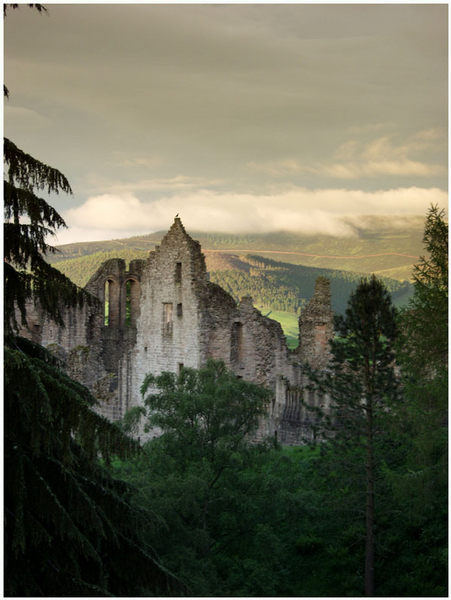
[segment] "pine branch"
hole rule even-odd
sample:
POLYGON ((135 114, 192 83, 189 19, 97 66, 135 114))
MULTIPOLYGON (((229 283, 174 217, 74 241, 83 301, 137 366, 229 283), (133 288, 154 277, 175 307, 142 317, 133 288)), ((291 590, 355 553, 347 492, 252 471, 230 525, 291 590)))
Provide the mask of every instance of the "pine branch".
POLYGON ((11 185, 17 185, 22 188, 31 192, 34 189, 46 190, 48 194, 64 192, 72 195, 72 190, 66 177, 59 171, 34 158, 20 149, 12 142, 8 139, 4 137, 4 162, 7 168, 8 176, 8 180, 11 185))

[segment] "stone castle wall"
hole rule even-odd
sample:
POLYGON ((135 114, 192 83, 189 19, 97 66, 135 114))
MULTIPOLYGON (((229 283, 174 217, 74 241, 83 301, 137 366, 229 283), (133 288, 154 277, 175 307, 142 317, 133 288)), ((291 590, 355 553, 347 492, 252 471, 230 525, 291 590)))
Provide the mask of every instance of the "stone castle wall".
POLYGON ((147 259, 131 261, 128 270, 122 258, 105 261, 88 283, 86 289, 99 300, 95 306, 66 310, 64 330, 41 316, 38 310, 31 311, 27 336, 59 353, 66 360, 68 372, 91 389, 101 402, 100 412, 113 420, 120 419, 128 409, 141 403, 140 387, 146 375, 150 372, 156 375, 164 371, 178 372, 183 367, 199 368, 210 358, 222 360, 237 376, 264 386, 274 392, 267 418, 261 421, 258 436, 275 435, 283 444, 301 444, 315 436, 311 413, 303 407, 303 403, 318 404, 323 401, 305 390, 307 383, 302 371, 302 362, 307 361, 315 368, 325 368, 329 359, 328 340, 333 335, 329 282, 323 278, 318 279, 313 297, 303 311, 300 320, 300 345, 296 351, 289 351, 280 324, 264 316, 253 306, 252 298, 245 297, 238 303, 223 289, 209 281, 201 246, 187 234, 180 220, 176 218, 168 233, 147 259))

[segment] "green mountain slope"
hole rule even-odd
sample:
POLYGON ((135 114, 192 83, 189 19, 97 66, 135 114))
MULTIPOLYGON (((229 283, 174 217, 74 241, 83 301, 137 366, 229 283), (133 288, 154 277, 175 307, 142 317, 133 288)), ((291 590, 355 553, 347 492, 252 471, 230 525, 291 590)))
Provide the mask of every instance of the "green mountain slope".
MULTIPOLYGON (((315 268, 281 262, 255 255, 240 256, 206 251, 207 268, 210 273, 210 280, 220 285, 237 300, 246 295, 252 296, 255 304, 273 311, 281 311, 297 314, 313 293, 315 282, 318 276, 328 277, 331 281, 331 288, 333 309, 341 314, 346 306, 349 295, 363 275, 357 273, 327 269, 315 268)), ((98 252, 77 258, 59 262, 55 266, 80 286, 84 286, 92 275, 105 260, 116 257, 123 258, 128 262, 136 258, 147 258, 147 251, 124 248, 105 252, 98 252)), ((403 304, 411 294, 412 286, 408 283, 384 277, 384 282, 391 293, 396 304, 403 304)))
MULTIPOLYGON (((418 257, 422 252, 423 218, 406 219, 401 227, 384 218, 368 217, 361 221, 361 226, 352 225, 353 235, 345 237, 326 235, 310 235, 284 232, 238 235, 226 233, 215 233, 189 232, 192 237, 200 242, 204 251, 237 254, 256 254, 287 263, 316 267, 368 273, 392 271, 394 278, 409 279, 412 265, 417 262, 418 257)), ((59 246, 60 252, 48 258, 51 263, 60 262, 102 252, 113 252, 116 256, 123 250, 131 250, 144 253, 154 249, 155 244, 159 243, 166 232, 157 232, 151 234, 124 239, 94 242, 77 243, 59 246)))
MULTIPOLYGON (((331 283, 332 306, 335 312, 344 313, 350 293, 355 289, 363 274, 327 269, 309 267, 280 262, 258 256, 248 255, 240 258, 241 266, 234 269, 210 270, 210 279, 225 289, 237 300, 244 295, 252 296, 255 304, 273 311, 282 311, 295 314, 299 313, 303 306, 313 295, 314 287, 317 277, 322 276, 329 278, 331 283)), ((406 302, 412 291, 412 286, 407 282, 400 282, 393 279, 383 278, 384 283, 392 295, 394 303, 400 305, 406 302)), ((207 266, 209 261, 207 253, 207 266)))
MULTIPOLYGON (((354 236, 340 237, 321 235, 310 236, 285 232, 242 235, 190 232, 191 236, 201 242, 211 280, 219 284, 237 300, 246 295, 252 295, 255 304, 263 313, 280 322, 291 348, 297 344, 297 321, 300 310, 312 295, 317 276, 327 276, 331 281, 332 302, 335 312, 342 313, 345 309, 349 296, 362 276, 374 272, 383 279, 397 306, 406 303, 412 292, 412 286, 406 282, 411 278, 412 267, 422 252, 423 218, 409 219, 403 228, 393 226, 386 219, 370 218, 361 229, 355 228, 354 236)), ((118 257, 129 261, 136 258, 145 259, 167 232, 156 233, 119 240, 69 244, 59 247, 59 252, 48 259, 77 284, 83 286, 106 259, 118 257)))

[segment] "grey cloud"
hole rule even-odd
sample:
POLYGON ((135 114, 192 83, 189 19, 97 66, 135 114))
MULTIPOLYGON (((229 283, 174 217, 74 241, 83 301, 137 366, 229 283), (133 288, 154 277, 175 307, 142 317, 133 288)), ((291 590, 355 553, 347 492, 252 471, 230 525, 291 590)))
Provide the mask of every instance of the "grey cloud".
MULTIPOLYGON (((12 93, 10 103, 38 111, 49 122, 45 134, 26 130, 17 120, 6 118, 5 131, 25 147, 37 149, 37 154, 57 163, 78 188, 82 200, 92 193, 92 179, 138 184, 151 178, 162 181, 181 176, 222 182, 224 191, 266 189, 279 174, 248 169, 248 164, 296 164, 303 168, 285 170, 286 184, 320 187, 334 180, 333 173, 313 167, 330 164, 335 150, 355 135, 362 147, 377 136, 394 135, 406 140, 419 130, 447 128, 447 7, 443 5, 277 5, 120 5, 54 5, 49 5, 49 16, 40 16, 29 10, 11 11, 5 22, 5 77, 12 93), (126 160, 118 165, 118 151, 126 160)), ((441 168, 422 177, 427 186, 446 186, 446 176, 438 174, 446 163, 446 143, 418 151, 414 163, 437 164, 441 168)), ((383 177, 354 170, 355 186, 373 189, 387 185, 383 177)), ((389 184, 406 186, 419 184, 413 165, 408 174, 393 174, 389 184)))

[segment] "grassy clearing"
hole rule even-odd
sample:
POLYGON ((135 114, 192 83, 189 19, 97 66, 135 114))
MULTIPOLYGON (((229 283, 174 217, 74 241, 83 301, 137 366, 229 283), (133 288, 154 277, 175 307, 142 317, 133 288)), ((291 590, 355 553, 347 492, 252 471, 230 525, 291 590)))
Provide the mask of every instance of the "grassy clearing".
POLYGON ((255 306, 264 315, 280 323, 282 327, 285 336, 287 340, 287 344, 290 349, 295 349, 298 345, 298 335, 299 331, 298 326, 298 316, 292 313, 283 311, 272 311, 270 308, 261 306, 255 306))

